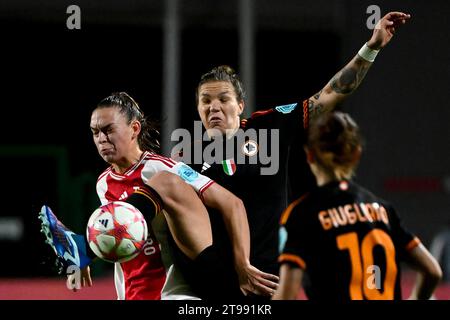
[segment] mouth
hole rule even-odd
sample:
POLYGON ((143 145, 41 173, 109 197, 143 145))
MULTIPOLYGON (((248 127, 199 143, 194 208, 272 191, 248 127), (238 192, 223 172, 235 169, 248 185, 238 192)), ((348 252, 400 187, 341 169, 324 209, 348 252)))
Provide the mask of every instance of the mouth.
POLYGON ((113 153, 114 149, 113 151, 113 148, 104 148, 106 149, 101 149, 100 152, 101 155, 107 155, 113 153))
POLYGON ((209 124, 212 125, 216 125, 222 122, 222 119, 220 117, 214 116, 209 119, 209 124))

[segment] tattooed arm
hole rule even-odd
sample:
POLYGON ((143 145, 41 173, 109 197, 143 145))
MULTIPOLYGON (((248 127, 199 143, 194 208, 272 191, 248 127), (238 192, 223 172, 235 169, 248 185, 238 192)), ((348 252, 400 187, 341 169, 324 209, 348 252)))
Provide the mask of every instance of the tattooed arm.
MULTIPOLYGON (((308 107, 311 121, 320 114, 331 111, 340 103, 345 99, 360 85, 372 63, 364 59, 358 53, 352 60, 329 81, 323 89, 308 99, 308 107)), ((390 12, 379 21, 373 32, 371 39, 367 42, 367 46, 373 50, 379 50, 383 48, 389 43, 393 36, 397 27, 405 23, 411 16, 401 12, 390 12)))

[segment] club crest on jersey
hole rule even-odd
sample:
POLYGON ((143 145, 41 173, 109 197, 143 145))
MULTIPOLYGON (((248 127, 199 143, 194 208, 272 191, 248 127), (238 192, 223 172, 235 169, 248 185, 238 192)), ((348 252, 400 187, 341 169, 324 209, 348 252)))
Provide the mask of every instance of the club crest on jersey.
POLYGON ((243 154, 250 157, 256 155, 258 151, 258 143, 252 140, 249 140, 242 145, 242 150, 243 154))
POLYGON ((287 114, 291 112, 297 107, 297 103, 293 103, 295 104, 291 104, 279 106, 275 107, 276 111, 280 112, 284 114, 287 114))
POLYGON ((236 171, 236 165, 233 159, 229 159, 227 160, 223 160, 222 163, 223 169, 226 174, 230 176, 234 174, 236 171))
POLYGON ((178 175, 184 180, 188 182, 192 182, 196 180, 198 176, 198 173, 194 170, 188 166, 183 164, 178 170, 178 175))

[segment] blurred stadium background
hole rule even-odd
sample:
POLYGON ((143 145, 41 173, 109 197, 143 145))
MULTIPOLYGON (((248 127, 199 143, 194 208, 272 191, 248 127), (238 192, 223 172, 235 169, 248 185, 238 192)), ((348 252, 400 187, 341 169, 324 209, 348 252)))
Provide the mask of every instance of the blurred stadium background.
MULTIPOLYGON (((191 128, 193 120, 198 120, 195 107, 195 88, 200 75, 219 64, 229 64, 241 73, 249 95, 248 105, 254 110, 300 101, 318 91, 357 51, 373 32, 367 28, 368 6, 376 4, 381 10, 381 15, 395 9, 412 14, 411 20, 379 56, 362 85, 343 107, 355 117, 363 129, 367 145, 356 179, 393 203, 403 218, 406 226, 419 235, 427 247, 438 253, 446 278, 436 293, 437 299, 450 299, 449 275, 450 181, 449 89, 450 75, 449 2, 442 0, 377 1, 353 0, 207 0, 59 1, 3 0, 0 4, 0 34, 2 41, 0 68, 3 80, 0 88, 3 119, 0 129, 0 158, 3 166, 2 205, 0 216, 0 299, 115 299, 111 264, 99 263, 94 266, 94 287, 75 293, 68 291, 61 276, 57 276, 51 262, 52 253, 39 233, 37 213, 43 203, 49 204, 68 227, 83 233, 88 216, 98 205, 95 190, 96 177, 105 167, 92 142, 88 125, 91 111, 99 100, 114 91, 126 91, 136 98, 147 115, 161 120, 163 144, 166 156, 170 150, 169 135, 172 129, 180 127, 191 128), (81 8, 81 30, 68 30, 66 8, 74 4, 81 8)), ((406 297, 414 280, 414 276, 408 269, 404 278, 406 297)))

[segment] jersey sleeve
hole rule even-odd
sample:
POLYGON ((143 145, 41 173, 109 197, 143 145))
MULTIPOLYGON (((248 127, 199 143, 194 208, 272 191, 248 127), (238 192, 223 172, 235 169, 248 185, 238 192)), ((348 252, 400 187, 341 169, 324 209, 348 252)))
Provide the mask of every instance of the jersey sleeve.
POLYGON ((247 124, 253 123, 255 127, 259 128, 278 129, 283 132, 290 133, 291 135, 295 132, 302 132, 308 128, 309 122, 309 115, 307 105, 307 100, 304 100, 303 103, 296 103, 277 106, 270 109, 254 112, 249 119, 243 121, 244 128, 247 124))
POLYGON ((99 177, 96 184, 96 191, 102 206, 108 203, 109 202, 106 198, 106 193, 108 188, 106 178, 107 180, 107 175, 111 169, 108 169, 99 176, 99 177))
POLYGON ((309 186, 315 185, 315 179, 305 161, 305 153, 303 146, 306 140, 306 131, 309 125, 309 121, 308 100, 304 100, 303 103, 296 103, 285 105, 280 105, 268 110, 255 112, 248 120, 244 120, 242 124, 242 128, 270 129, 274 129, 278 130, 279 138, 280 159, 286 159, 288 174, 290 178, 288 184, 288 200, 293 201, 309 190, 309 186))
POLYGON ((405 228, 400 218, 397 214, 395 210, 392 206, 389 206, 389 219, 391 227, 392 237, 395 246, 399 252, 399 253, 404 254, 409 251, 416 247, 420 242, 419 238, 405 228))
POLYGON ((303 205, 298 203, 300 199, 293 202, 285 211, 282 216, 281 223, 280 241, 283 241, 281 235, 285 233, 285 244, 279 243, 282 247, 278 261, 280 264, 287 263, 305 270, 307 267, 308 257, 310 253, 310 249, 309 245, 312 238, 311 235, 311 229, 306 218, 307 216, 306 212, 307 208, 303 205))
POLYGON ((144 183, 149 179, 155 174, 162 171, 167 171, 177 175, 183 179, 187 183, 192 186, 197 193, 202 197, 203 192, 210 186, 214 183, 214 181, 192 169, 192 168, 182 162, 177 162, 169 158, 164 157, 160 156, 155 156, 147 160, 141 173, 144 183))

